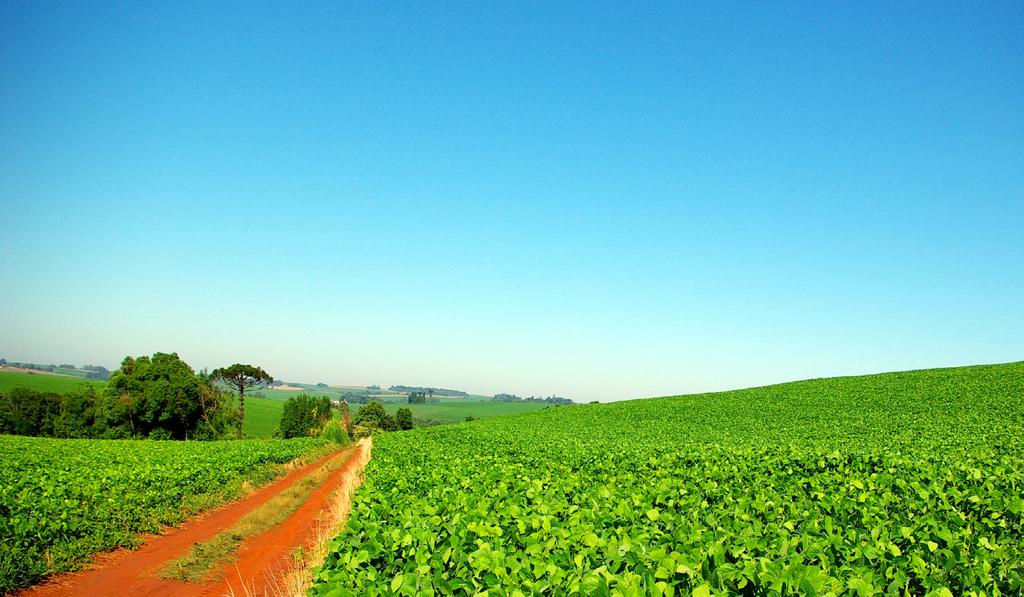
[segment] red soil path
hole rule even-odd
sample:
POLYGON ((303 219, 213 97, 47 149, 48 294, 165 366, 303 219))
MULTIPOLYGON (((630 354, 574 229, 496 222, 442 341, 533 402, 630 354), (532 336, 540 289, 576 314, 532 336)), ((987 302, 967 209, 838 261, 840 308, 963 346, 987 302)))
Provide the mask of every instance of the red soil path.
POLYGON ((231 527, 240 519, 336 456, 336 452, 295 470, 283 478, 258 490, 244 499, 198 517, 161 535, 150 538, 136 551, 121 550, 93 557, 93 569, 51 577, 46 583, 15 593, 19 597, 84 596, 123 595, 161 597, 169 596, 262 595, 279 593, 272 582, 276 574, 285 568, 294 549, 300 546, 306 548, 312 545, 320 512, 328 509, 331 495, 348 475, 358 474, 359 452, 368 448, 363 443, 350 449, 347 461, 324 480, 285 522, 257 536, 248 538, 237 551, 236 560, 221 570, 222 580, 200 584, 159 578, 157 574, 165 562, 183 557, 196 543, 202 542, 231 527))

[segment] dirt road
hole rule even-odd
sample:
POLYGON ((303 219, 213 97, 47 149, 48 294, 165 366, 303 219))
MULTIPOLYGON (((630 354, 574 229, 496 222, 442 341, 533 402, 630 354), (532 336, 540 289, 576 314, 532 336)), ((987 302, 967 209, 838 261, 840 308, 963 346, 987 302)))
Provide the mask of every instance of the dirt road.
POLYGON ((202 515, 160 535, 149 537, 137 551, 121 550, 95 556, 92 569, 55 576, 44 583, 17 593, 18 597, 131 595, 136 596, 173 596, 270 595, 281 594, 277 585, 283 572, 290 568, 291 556, 296 548, 308 549, 313 543, 322 513, 326 512, 336 491, 361 473, 370 445, 365 441, 346 449, 347 459, 312 491, 303 503, 282 523, 260 534, 247 538, 236 552, 234 560, 212 575, 209 582, 193 583, 160 578, 157 574, 167 562, 183 557, 197 543, 203 542, 230 528, 240 519, 339 456, 337 452, 293 471, 283 478, 256 491, 247 498, 202 515))

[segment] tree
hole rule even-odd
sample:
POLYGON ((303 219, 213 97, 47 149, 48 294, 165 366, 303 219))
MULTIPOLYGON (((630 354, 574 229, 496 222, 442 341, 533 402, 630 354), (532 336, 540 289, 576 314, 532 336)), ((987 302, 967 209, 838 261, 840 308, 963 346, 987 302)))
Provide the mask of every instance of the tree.
POLYGON ((159 439, 186 439, 199 423, 201 414, 200 400, 201 382, 190 367, 180 359, 176 353, 156 353, 151 357, 125 358, 120 369, 112 375, 95 411, 96 426, 98 435, 109 438, 137 437, 159 439))
POLYGON ((235 423, 229 397, 214 388, 174 354, 157 353, 150 357, 126 358, 105 389, 98 391, 90 386, 62 395, 15 388, 6 395, 0 395, 0 433, 76 438, 220 439, 235 423))
POLYGON ((81 391, 66 394, 62 397, 60 414, 54 422, 54 436, 64 438, 88 438, 94 435, 95 412, 99 397, 93 386, 84 386, 81 391))
POLYGON ((318 435, 331 417, 331 408, 330 399, 325 396, 309 396, 305 394, 301 394, 288 399, 284 406, 279 426, 279 430, 283 438, 306 437, 318 435))
POLYGON ((199 387, 200 422, 193 436, 196 439, 208 440, 227 439, 227 432, 231 429, 236 429, 241 418, 238 409, 234 407, 232 395, 218 388, 209 374, 205 369, 197 375, 200 382, 199 387))
POLYGON ((12 388, 6 396, 0 394, 0 433, 35 436, 53 436, 55 420, 59 417, 62 397, 58 394, 50 392, 39 392, 25 388, 12 388))
POLYGON ((396 413, 395 418, 398 425, 401 430, 408 430, 413 428, 413 419, 411 410, 407 408, 399 408, 396 413))
POLYGON ((237 436, 241 439, 242 431, 242 423, 244 419, 244 399, 246 391, 261 388, 272 382, 273 378, 261 368, 246 364, 234 364, 229 367, 216 369, 210 374, 211 379, 224 383, 239 393, 239 419, 237 425, 237 436))
POLYGON ((371 401, 358 409, 354 420, 355 424, 383 429, 382 421, 388 416, 382 404, 378 401, 371 401))
POLYGON ((358 410, 354 421, 356 425, 384 431, 396 431, 400 429, 397 419, 386 412, 382 404, 378 401, 370 401, 358 410))

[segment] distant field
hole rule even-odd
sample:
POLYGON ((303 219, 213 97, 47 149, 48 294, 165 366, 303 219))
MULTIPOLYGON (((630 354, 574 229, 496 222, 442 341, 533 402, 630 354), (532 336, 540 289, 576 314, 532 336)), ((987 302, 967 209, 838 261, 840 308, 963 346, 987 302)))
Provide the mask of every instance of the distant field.
MULTIPOLYGON (((324 388, 318 388, 314 386, 310 386, 302 389, 294 390, 282 390, 269 388, 257 391, 257 394, 269 399, 284 400, 302 394, 328 396, 333 399, 346 399, 346 397, 351 395, 365 392, 366 390, 362 388, 343 388, 331 386, 324 388)), ((374 390, 374 393, 380 396, 382 400, 391 397, 397 398, 404 395, 384 390, 374 390)))
POLYGON ((243 425, 243 433, 245 437, 256 438, 272 437, 278 427, 285 402, 284 400, 266 399, 247 397, 245 401, 245 419, 243 425))
POLYGON ((74 377, 86 378, 88 374, 93 373, 90 371, 79 369, 62 368, 58 367, 53 370, 53 373, 57 373, 62 375, 66 375, 74 377))
MULTIPOLYGON (((477 420, 499 416, 519 414, 542 409, 550 405, 528 402, 512 403, 489 401, 470 401, 466 399, 454 399, 437 403, 417 404, 411 404, 392 403, 383 405, 388 413, 393 414, 400 408, 409 408, 412 412, 414 418, 429 419, 450 423, 465 421, 467 416, 474 416, 477 420)), ((352 405, 356 408, 360 405, 352 405)))
MULTIPOLYGON (((271 438, 278 428, 285 401, 283 400, 247 397, 245 401, 245 419, 243 423, 243 435, 247 438, 271 438)), ((332 415, 335 419, 339 418, 338 412, 332 409, 332 415)))
POLYGON ((66 393, 78 390, 85 384, 91 385, 98 389, 105 387, 106 383, 102 381, 48 374, 33 374, 0 370, 0 393, 19 387, 45 392, 66 393))
POLYGON ((247 397, 245 401, 245 419, 243 423, 243 436, 252 438, 271 437, 279 425, 280 418, 285 401, 279 400, 253 398, 247 397))

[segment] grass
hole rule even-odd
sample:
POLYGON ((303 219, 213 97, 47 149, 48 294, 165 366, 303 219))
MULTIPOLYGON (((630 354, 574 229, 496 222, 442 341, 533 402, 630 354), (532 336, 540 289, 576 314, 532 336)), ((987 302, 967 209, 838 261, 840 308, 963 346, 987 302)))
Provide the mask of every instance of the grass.
POLYGON ((35 374, 0 370, 0 394, 15 388, 27 388, 35 391, 61 393, 67 393, 79 390, 85 385, 92 385, 98 390, 104 388, 107 382, 96 380, 87 380, 82 378, 58 375, 44 374, 35 374))
MULTIPOLYGON (((247 438, 268 438, 273 436, 278 427, 283 410, 285 401, 272 399, 251 397, 247 396, 245 400, 245 419, 243 423, 243 435, 247 438)), ((339 413, 332 408, 332 419, 339 419, 339 413)))
POLYGON ((278 426, 285 402, 280 400, 266 399, 247 397, 245 401, 245 419, 243 423, 243 433, 245 437, 254 438, 272 437, 278 426))

